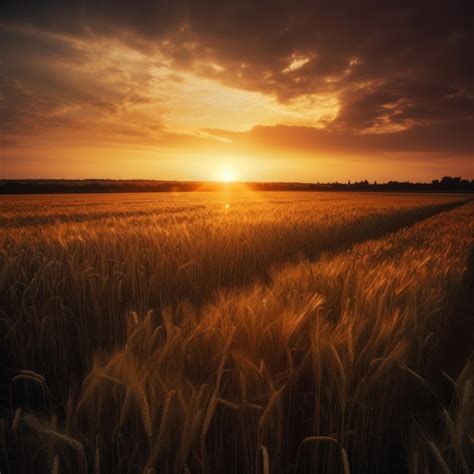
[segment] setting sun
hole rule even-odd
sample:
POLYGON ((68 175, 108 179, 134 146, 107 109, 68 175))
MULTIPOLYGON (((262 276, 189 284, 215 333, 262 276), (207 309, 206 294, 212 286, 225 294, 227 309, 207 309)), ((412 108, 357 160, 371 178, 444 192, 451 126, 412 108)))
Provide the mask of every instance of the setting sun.
POLYGON ((228 167, 224 167, 219 170, 218 175, 218 180, 222 182, 227 183, 236 181, 237 177, 236 173, 233 168, 228 167))

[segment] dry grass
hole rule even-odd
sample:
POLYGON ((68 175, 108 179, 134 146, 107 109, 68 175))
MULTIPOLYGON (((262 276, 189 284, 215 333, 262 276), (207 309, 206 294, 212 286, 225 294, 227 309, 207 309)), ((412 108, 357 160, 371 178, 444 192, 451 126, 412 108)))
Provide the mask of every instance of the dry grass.
POLYGON ((472 367, 468 362, 455 387, 452 406, 444 408, 429 361, 440 346, 440 336, 457 313, 460 300, 466 300, 466 275, 474 237, 473 204, 460 205, 461 198, 434 196, 361 195, 341 194, 269 193, 262 195, 125 196, 122 203, 117 197, 45 198, 41 207, 28 200, 11 202, 2 198, 5 228, 0 234, 2 252, 0 278, 5 348, 16 371, 11 379, 8 411, 5 418, 4 460, 8 458, 11 472, 287 472, 462 472, 470 468, 473 428, 472 367))

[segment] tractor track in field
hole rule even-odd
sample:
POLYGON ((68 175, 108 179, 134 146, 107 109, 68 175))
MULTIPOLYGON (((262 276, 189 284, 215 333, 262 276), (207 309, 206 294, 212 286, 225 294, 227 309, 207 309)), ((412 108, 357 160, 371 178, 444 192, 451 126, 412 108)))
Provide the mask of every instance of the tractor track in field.
MULTIPOLYGON (((289 258, 273 261, 271 266, 266 268, 262 272, 255 274, 247 274, 243 281, 233 281, 233 274, 228 274, 229 281, 222 281, 219 286, 215 288, 213 293, 207 294, 203 297, 199 299, 189 298, 190 302, 198 307, 202 306, 215 296, 215 292, 219 290, 229 291, 230 290, 238 290, 259 283, 267 284, 271 280, 272 270, 276 267, 295 264, 303 260, 316 261, 320 259, 322 255, 326 254, 335 255, 352 249, 355 245, 372 240, 377 240, 404 229, 412 226, 443 212, 447 212, 472 202, 472 199, 468 198, 463 200, 437 205, 426 206, 421 208, 409 209, 397 215, 396 221, 390 222, 386 222, 382 229, 374 225, 372 230, 361 238, 355 235, 350 239, 340 243, 336 241, 324 248, 314 252, 303 253, 296 249, 289 258)), ((357 227, 358 223, 352 222, 351 227, 357 227)), ((363 218, 359 220, 363 224, 363 218)), ((160 311, 161 308, 154 308, 160 311)))

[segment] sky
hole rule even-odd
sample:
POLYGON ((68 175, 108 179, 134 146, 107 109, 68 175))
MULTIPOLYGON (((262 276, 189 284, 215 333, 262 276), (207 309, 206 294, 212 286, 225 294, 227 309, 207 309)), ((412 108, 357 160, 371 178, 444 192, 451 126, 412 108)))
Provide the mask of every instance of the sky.
POLYGON ((373 1, 350 2, 210 0, 206 1, 159 0, 108 1, 6 0, 0 8, 0 178, 86 178, 273 181, 327 182, 368 179, 372 181, 406 180, 426 182, 447 175, 474 179, 474 1, 427 2, 373 1))

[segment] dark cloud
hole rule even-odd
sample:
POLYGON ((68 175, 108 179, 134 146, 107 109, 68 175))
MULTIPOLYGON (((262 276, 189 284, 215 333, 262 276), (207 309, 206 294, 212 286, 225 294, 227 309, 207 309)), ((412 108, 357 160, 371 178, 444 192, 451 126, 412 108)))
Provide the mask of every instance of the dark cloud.
POLYGON ((24 133, 33 133, 40 123, 45 128, 53 124, 51 120, 48 120, 48 116, 57 109, 61 107, 60 103, 51 101, 32 95, 30 91, 24 87, 21 81, 7 76, 0 76, 0 122, 2 125, 1 130, 4 132, 18 133, 20 130, 24 133))
MULTIPOLYGON (((436 124, 387 133, 356 133, 352 131, 280 125, 276 126, 257 126, 247 132, 234 132, 216 129, 206 129, 205 133, 230 140, 236 144, 248 144, 261 146, 267 148, 311 151, 315 153, 329 153, 358 155, 378 153, 399 152, 423 152, 433 155, 439 153, 452 153, 459 156, 472 157, 474 153, 474 119, 468 119, 436 124)), ((471 169, 474 164, 471 160, 471 169)))
MULTIPOLYGON (((312 1, 230 1, 220 0, 198 1, 145 0, 129 1, 27 1, 9 2, 3 9, 3 25, 25 25, 45 31, 78 38, 111 37, 153 55, 155 50, 166 56, 176 70, 190 71, 235 87, 273 95, 284 103, 309 94, 334 94, 340 102, 340 113, 324 130, 292 129, 291 134, 304 134, 301 142, 316 147, 353 147, 365 150, 431 150, 472 153, 471 125, 474 112, 473 28, 474 6, 473 1, 427 2, 334 2, 322 5, 312 1)), ((69 50, 72 46, 45 39, 32 48, 11 37, 6 44, 24 55, 63 56, 79 57, 83 53, 69 50)), ((253 129, 248 135, 260 140, 275 139, 275 131, 285 137, 290 127, 253 129)), ((86 101, 106 113, 116 113, 119 106, 113 100, 86 97, 86 101)), ((149 97, 128 91, 127 100, 146 103, 149 97)))

